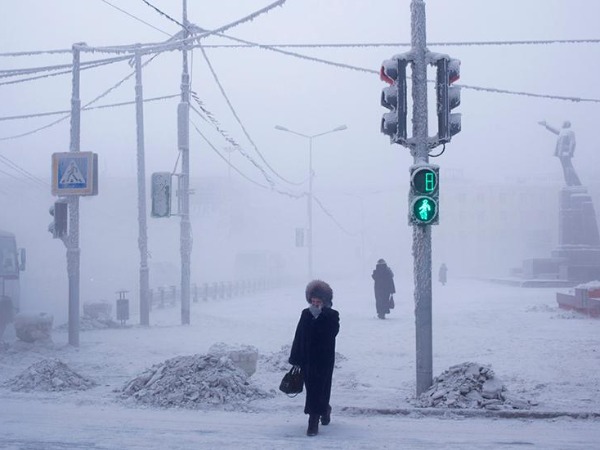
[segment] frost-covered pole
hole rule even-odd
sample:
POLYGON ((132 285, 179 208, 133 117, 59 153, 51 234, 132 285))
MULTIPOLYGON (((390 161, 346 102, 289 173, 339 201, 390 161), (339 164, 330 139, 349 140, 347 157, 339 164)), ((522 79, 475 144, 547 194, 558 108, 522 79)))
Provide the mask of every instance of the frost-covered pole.
MULTIPOLYGON (((418 396, 432 385, 432 306, 431 253, 431 225, 413 225, 413 236, 415 321, 416 335, 416 392, 418 396)), ((415 164, 427 163, 429 159, 428 152, 427 70, 426 23, 425 0, 412 0, 411 7, 411 41, 414 58, 412 66, 413 127, 414 146, 412 150, 415 164)))
POLYGON ((136 84, 135 87, 136 109, 136 129, 137 151, 137 169, 138 191, 138 245, 140 253, 140 264, 139 281, 140 325, 149 325, 149 316, 150 312, 149 295, 148 241, 147 235, 145 173, 145 156, 144 133, 142 72, 141 57, 140 53, 136 49, 135 58, 136 84))
MULTIPOLYGON (((79 319, 80 299, 79 295, 80 283, 80 259, 79 236, 79 195, 68 196, 69 222, 69 232, 67 237, 64 241, 67 249, 67 266, 69 290, 68 295, 69 300, 68 309, 68 343, 73 346, 79 346, 79 319)), ((71 110, 70 123, 70 152, 80 152, 80 115, 81 111, 80 88, 80 44, 73 44, 72 49, 73 54, 71 110)))
MULTIPOLYGON (((182 171, 180 178, 179 193, 181 200, 180 246, 181 260, 181 321, 184 325, 190 323, 190 265, 192 245, 191 228, 189 213, 189 174, 190 170, 189 161, 189 114, 190 82, 186 44, 182 47, 183 63, 181 83, 181 101, 178 106, 178 148, 181 153, 182 171)), ((187 0, 183 0, 183 39, 189 38, 187 15, 187 0)))

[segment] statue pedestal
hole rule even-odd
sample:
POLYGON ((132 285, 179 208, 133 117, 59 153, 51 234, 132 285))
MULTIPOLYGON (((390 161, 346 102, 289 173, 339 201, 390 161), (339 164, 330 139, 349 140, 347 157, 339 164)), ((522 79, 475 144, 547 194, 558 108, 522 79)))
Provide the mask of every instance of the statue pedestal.
POLYGON ((598 230, 597 221, 591 197, 584 186, 568 186, 561 189, 559 196, 559 246, 551 252, 551 258, 539 258, 524 260, 523 265, 523 278, 530 279, 554 279, 567 281, 575 283, 582 283, 600 279, 600 234, 598 230))

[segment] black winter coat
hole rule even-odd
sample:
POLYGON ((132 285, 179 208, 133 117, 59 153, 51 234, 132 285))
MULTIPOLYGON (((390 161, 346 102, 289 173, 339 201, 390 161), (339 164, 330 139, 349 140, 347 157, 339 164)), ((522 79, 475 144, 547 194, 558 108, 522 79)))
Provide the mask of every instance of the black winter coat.
POLYGON ((297 326, 289 360, 290 364, 300 366, 303 374, 306 390, 305 414, 315 414, 322 415, 326 413, 329 405, 333 372, 335 359, 335 349, 336 337, 339 331, 339 313, 331 308, 323 307, 319 316, 315 319, 308 308, 303 310, 297 326))
POLYGON ((389 306, 389 298, 391 294, 395 293, 394 275, 391 269, 385 264, 377 264, 375 269, 372 274, 372 278, 374 279, 374 290, 376 302, 376 309, 378 314, 386 314, 390 313, 389 306))

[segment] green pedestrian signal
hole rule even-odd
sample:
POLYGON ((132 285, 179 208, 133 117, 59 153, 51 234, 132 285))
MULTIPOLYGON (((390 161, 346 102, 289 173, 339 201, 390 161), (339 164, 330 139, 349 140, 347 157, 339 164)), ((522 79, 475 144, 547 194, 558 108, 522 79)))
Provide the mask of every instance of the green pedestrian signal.
POLYGON ((422 196, 423 197, 418 197, 413 201, 412 208, 412 215, 418 224, 429 224, 433 219, 437 217, 437 202, 430 197, 422 196))
POLYGON ((409 225, 424 225, 437 224, 439 217, 438 205, 439 195, 439 167, 434 165, 425 164, 411 166, 410 170, 411 176, 411 183, 409 195, 409 225))

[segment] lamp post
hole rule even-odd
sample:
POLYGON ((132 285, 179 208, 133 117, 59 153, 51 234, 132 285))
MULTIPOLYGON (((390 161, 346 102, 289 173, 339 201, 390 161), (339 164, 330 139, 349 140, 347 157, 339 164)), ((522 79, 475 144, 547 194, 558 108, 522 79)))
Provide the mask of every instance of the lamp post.
POLYGON ((313 247, 312 230, 313 232, 312 217, 313 189, 313 174, 314 176, 312 165, 312 145, 313 139, 324 135, 339 131, 347 130, 347 125, 341 125, 328 131, 312 135, 308 135, 294 131, 276 124, 275 129, 282 131, 291 133, 304 138, 308 139, 309 143, 309 167, 308 165, 309 174, 308 178, 309 182, 309 189, 307 201, 308 230, 307 235, 308 259, 308 277, 310 281, 313 277, 313 247))

